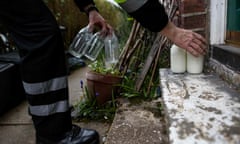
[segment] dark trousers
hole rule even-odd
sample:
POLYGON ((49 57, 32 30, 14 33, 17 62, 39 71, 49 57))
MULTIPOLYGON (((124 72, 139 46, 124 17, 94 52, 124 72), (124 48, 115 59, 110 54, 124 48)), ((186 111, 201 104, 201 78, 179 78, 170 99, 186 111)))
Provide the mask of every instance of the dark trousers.
POLYGON ((33 121, 36 130, 36 134, 51 139, 58 139, 62 134, 71 129, 72 123, 68 103, 68 96, 67 73, 63 42, 59 28, 59 27, 54 17, 42 0, 0 0, 0 22, 7 28, 19 49, 19 51, 21 58, 21 63, 20 68, 27 99, 29 103, 29 111, 33 121))

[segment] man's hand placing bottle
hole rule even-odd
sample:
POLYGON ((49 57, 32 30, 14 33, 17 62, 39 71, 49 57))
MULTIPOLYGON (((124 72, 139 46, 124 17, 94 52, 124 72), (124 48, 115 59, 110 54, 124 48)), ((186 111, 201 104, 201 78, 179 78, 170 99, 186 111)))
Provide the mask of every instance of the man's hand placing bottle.
POLYGON ((183 29, 175 26, 173 23, 169 22, 165 27, 160 33, 165 36, 169 38, 173 43, 182 48, 185 49, 190 53, 195 56, 205 55, 207 51, 207 44, 206 39, 201 36, 201 35, 190 30, 183 29))

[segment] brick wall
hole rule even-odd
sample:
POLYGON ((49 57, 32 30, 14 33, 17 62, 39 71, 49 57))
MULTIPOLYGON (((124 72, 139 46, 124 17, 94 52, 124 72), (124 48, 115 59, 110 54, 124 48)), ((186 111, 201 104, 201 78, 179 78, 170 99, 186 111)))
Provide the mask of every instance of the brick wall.
MULTIPOLYGON (((239 65, 237 62, 239 61, 240 51, 239 49, 233 48, 230 46, 226 46, 216 45, 214 46, 210 46, 209 55, 206 56, 206 69, 208 70, 212 70, 222 78, 234 87, 240 90, 240 70, 239 65)), ((208 10, 209 6, 208 5, 209 1, 205 0, 177 0, 174 2, 177 2, 179 8, 177 14, 177 23, 174 21, 178 26, 183 28, 190 29, 202 35, 207 39, 209 38, 208 33, 209 35, 208 10)))
POLYGON ((207 18, 207 4, 206 0, 177 0, 178 6, 179 6, 178 19, 178 26, 183 28, 190 29, 205 36, 206 36, 207 32, 207 22, 206 24, 207 18))

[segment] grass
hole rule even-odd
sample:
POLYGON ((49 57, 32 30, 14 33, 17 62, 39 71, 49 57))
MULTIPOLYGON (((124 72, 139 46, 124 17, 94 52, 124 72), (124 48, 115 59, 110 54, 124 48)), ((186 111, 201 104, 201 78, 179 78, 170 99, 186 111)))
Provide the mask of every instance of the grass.
POLYGON ((73 120, 76 121, 87 121, 92 120, 97 121, 112 122, 113 119, 116 111, 117 109, 117 102, 113 94, 112 96, 112 100, 109 101, 101 105, 98 104, 95 98, 90 95, 86 86, 84 86, 83 81, 80 81, 80 87, 82 91, 82 98, 79 102, 74 105, 74 111, 72 112, 73 120))

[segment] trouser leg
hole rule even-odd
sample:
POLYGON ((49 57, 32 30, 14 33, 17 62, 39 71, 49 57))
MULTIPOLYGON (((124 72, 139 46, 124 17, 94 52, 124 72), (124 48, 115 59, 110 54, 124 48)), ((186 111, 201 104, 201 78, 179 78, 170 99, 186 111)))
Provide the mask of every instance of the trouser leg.
POLYGON ((64 47, 60 31, 54 17, 41 0, 0 0, 0 18, 11 34, 19 50, 21 58, 21 63, 20 68, 24 87, 26 92, 26 96, 29 103, 29 109, 37 134, 50 139, 57 139, 62 134, 71 129, 71 118, 69 110, 68 92, 67 77, 67 73, 64 50, 64 47))

